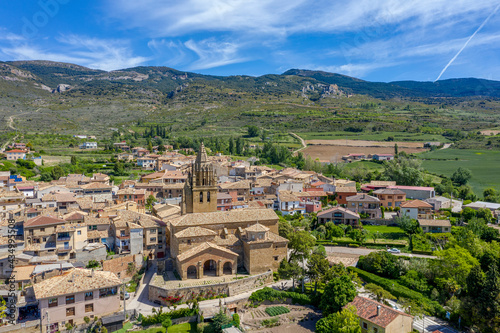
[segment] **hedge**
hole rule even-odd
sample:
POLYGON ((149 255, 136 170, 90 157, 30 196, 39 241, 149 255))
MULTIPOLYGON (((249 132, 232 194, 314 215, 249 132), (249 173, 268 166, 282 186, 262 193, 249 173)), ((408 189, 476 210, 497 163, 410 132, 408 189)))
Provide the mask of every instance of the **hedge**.
POLYGON ((264 287, 264 288, 257 291, 253 292, 249 298, 254 304, 259 304, 266 300, 273 302, 277 300, 281 301, 285 301, 287 298, 291 298, 293 304, 306 305, 311 304, 312 300, 308 295, 294 292, 283 291, 279 291, 268 287, 264 287))
POLYGON ((424 251, 416 250, 412 250, 412 253, 415 254, 429 255, 433 255, 433 251, 424 251))
MULTIPOLYGON (((351 241, 336 240, 334 241, 322 240, 317 240, 316 243, 318 245, 340 246, 349 246, 355 244, 359 246, 363 245, 359 242, 351 241)), ((386 246, 398 248, 404 248, 408 245, 398 243, 382 242, 378 242, 376 243, 364 243, 365 246, 382 246, 380 247, 386 246)))
POLYGON ((348 271, 349 270, 356 272, 361 279, 368 283, 373 283, 381 287, 390 292, 393 296, 411 299, 422 305, 425 310, 432 315, 438 316, 444 318, 446 312, 442 306, 437 302, 431 300, 422 294, 418 292, 401 285, 395 280, 384 278, 379 276, 354 267, 348 267, 348 271))

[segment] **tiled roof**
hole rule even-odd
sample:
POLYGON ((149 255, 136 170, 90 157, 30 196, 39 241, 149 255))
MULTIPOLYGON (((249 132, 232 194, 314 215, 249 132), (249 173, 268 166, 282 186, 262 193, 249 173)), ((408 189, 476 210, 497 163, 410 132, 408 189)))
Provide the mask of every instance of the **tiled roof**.
POLYGON ((296 194, 298 194, 291 191, 281 191, 278 193, 279 201, 284 202, 300 201, 296 194))
POLYGON ((414 186, 405 186, 398 185, 394 186, 390 186, 387 188, 392 188, 404 190, 404 189, 408 190, 412 190, 429 191, 434 191, 434 187, 430 187, 414 186))
POLYGON ((200 227, 190 227, 176 233, 174 237, 179 238, 196 237, 209 236, 216 235, 217 233, 212 230, 200 227))
POLYGON ((322 191, 323 190, 319 190, 317 191, 307 191, 296 194, 299 197, 325 197, 327 196, 326 192, 322 191))
POLYGON ((15 273, 12 274, 12 278, 13 277, 15 281, 21 281, 30 280, 31 275, 33 272, 36 266, 34 265, 31 265, 27 266, 16 266, 15 269, 15 273))
POLYGON ((103 237, 101 236, 101 232, 97 230, 92 230, 87 232, 87 239, 95 239, 103 237))
POLYGON ((362 320, 366 320, 371 322, 381 327, 385 328, 400 315, 407 316, 413 318, 413 317, 403 312, 394 309, 381 303, 375 301, 364 297, 356 296, 354 300, 350 304, 354 305, 357 310, 357 314, 362 320), (381 314, 377 315, 377 307, 380 306, 380 313, 381 314))
POLYGON ((116 274, 125 270, 127 270, 129 262, 130 263, 134 263, 134 255, 129 255, 127 256, 121 257, 109 260, 105 260, 103 263, 103 270, 105 271, 112 272, 116 274))
POLYGON ((56 228, 56 233, 63 232, 74 232, 75 230, 84 226, 84 224, 76 223, 78 224, 72 224, 58 225, 56 228))
POLYGON ((84 218, 84 222, 88 225, 109 225, 110 223, 110 219, 107 217, 102 218, 91 216, 85 216, 84 218))
POLYGON ((14 191, 0 190, 0 198, 5 197, 24 197, 24 194, 16 191, 14 191))
POLYGON ((405 192, 402 191, 397 189, 379 189, 377 190, 372 193, 376 194, 380 194, 397 195, 405 195, 405 192))
POLYGON ((144 195, 146 194, 146 190, 144 189, 126 188, 118 190, 117 194, 120 195, 144 195))
POLYGON ((130 222, 138 224, 143 227, 148 228, 152 228, 163 227, 167 225, 160 219, 150 215, 135 212, 127 210, 117 210, 117 214, 121 219, 123 221, 130 222))
POLYGON ((360 194, 352 196, 346 198, 347 201, 352 202, 374 202, 378 203, 381 201, 377 198, 366 194, 360 194))
POLYGON ((352 217, 350 218, 355 218, 359 219, 360 218, 359 214, 358 214, 343 207, 337 206, 317 213, 317 217, 322 217, 330 213, 337 212, 335 211, 340 211, 345 214, 347 214, 352 217))
POLYGON ((401 203, 400 207, 403 208, 430 208, 434 207, 430 204, 421 200, 417 200, 419 199, 415 200, 408 201, 401 203))
POLYGON ((259 223, 256 223, 251 226, 244 229, 247 231, 254 232, 266 232, 270 230, 270 229, 266 227, 259 223))
POLYGON ((223 211, 204 213, 197 213, 187 214, 171 221, 174 226, 194 226, 214 224, 222 224, 240 222, 256 223, 254 221, 269 221, 267 220, 277 221, 278 217, 273 209, 239 209, 237 210, 223 211))
POLYGON ((430 219, 418 219, 420 226, 430 226, 447 227, 451 227, 451 224, 449 220, 430 219))
POLYGON ((357 191, 356 187, 348 186, 337 186, 335 190, 335 192, 346 193, 357 193, 357 191))
POLYGON ((233 182, 223 183, 218 186, 222 189, 250 189, 250 185, 251 181, 249 180, 242 180, 237 182, 233 182))
POLYGON ((61 219, 49 216, 42 216, 42 215, 27 220, 24 224, 24 227, 31 227, 48 225, 57 224, 63 224, 67 222, 61 219))
POLYGON ((37 299, 44 299, 50 297, 55 297, 106 288, 115 287, 121 285, 121 281, 114 273, 105 271, 99 271, 86 269, 71 269, 62 274, 45 280, 38 283, 34 284, 33 288, 37 299))
POLYGON ((74 211, 63 215, 63 219, 67 221, 82 220, 87 214, 87 213, 79 211, 74 211))
POLYGON ((238 254, 232 251, 225 248, 209 242, 204 242, 198 246, 187 251, 177 256, 177 259, 181 262, 195 255, 198 255, 199 253, 208 249, 216 249, 218 250, 234 256, 237 258, 238 254))
POLYGON ((91 182, 93 183, 86 184, 81 186, 82 189, 89 189, 87 190, 94 189, 111 189, 112 187, 111 185, 103 184, 105 183, 95 182, 91 182))

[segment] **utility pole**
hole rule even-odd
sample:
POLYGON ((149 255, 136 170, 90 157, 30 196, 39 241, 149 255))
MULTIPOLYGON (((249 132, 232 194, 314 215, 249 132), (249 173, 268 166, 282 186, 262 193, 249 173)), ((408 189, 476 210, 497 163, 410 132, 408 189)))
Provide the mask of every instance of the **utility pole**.
POLYGON ((126 302, 125 291, 126 293, 125 287, 125 283, 123 280, 122 284, 123 290, 122 296, 123 294, 123 299, 124 311, 124 315, 126 319, 126 302))

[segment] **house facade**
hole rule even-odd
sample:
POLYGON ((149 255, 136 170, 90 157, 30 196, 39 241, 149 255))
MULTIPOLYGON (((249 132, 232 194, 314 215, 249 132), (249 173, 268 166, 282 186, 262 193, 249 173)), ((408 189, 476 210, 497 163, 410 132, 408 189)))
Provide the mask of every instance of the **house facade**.
POLYGON ((381 218, 380 200, 378 198, 365 194, 358 194, 358 195, 347 197, 347 209, 348 209, 359 214, 367 214, 369 218, 381 218))
POLYGON ((317 214, 318 222, 321 224, 325 224, 328 222, 332 222, 336 225, 342 224, 354 226, 356 227, 359 226, 359 222, 360 218, 359 214, 348 209, 339 206, 335 207, 322 211, 317 214))

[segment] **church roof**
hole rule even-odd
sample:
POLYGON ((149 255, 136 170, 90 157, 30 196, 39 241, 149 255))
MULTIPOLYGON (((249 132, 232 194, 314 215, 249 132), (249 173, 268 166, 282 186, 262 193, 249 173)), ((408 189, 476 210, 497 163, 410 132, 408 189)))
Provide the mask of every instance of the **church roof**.
POLYGON ((222 224, 240 222, 254 223, 257 221, 267 221, 272 220, 277 221, 278 217, 273 209, 236 209, 238 210, 222 211, 203 213, 197 213, 187 214, 175 219, 171 220, 171 223, 175 226, 195 226, 217 224, 222 224))
POLYGON ((208 162, 208 158, 203 142, 202 142, 200 146, 200 149, 197 156, 196 161, 197 164, 202 164, 208 162))
POLYGON ((215 231, 200 227, 190 227, 176 233, 175 236, 177 238, 196 237, 207 236, 216 235, 215 231))
POLYGON ((255 232, 264 232, 269 231, 269 228, 268 228, 257 222, 257 223, 245 229, 246 231, 255 232))
POLYGON ((210 248, 211 249, 216 249, 223 252, 227 253, 231 255, 238 256, 238 254, 232 251, 225 248, 209 242, 204 242, 198 246, 187 251, 177 256, 177 259, 181 262, 193 256, 197 255, 201 252, 210 248))

